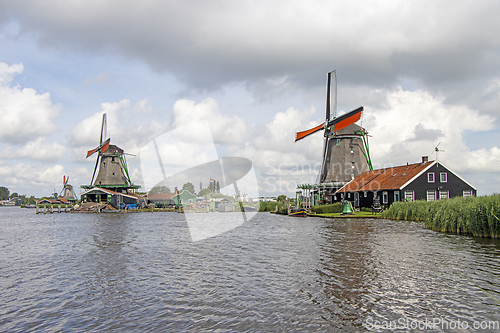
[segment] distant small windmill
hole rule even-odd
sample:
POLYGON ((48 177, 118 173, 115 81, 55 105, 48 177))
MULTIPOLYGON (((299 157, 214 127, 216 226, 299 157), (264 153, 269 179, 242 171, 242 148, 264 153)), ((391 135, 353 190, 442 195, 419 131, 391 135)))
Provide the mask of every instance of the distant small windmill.
POLYGON ((77 197, 73 189, 73 186, 68 183, 69 181, 69 176, 66 178, 64 174, 63 179, 63 188, 59 195, 59 197, 61 197, 71 202, 77 201, 77 197))
POLYGON ((441 150, 438 148, 441 143, 440 141, 434 149, 434 151, 436 155, 435 160, 438 161, 439 161, 438 158, 438 153, 441 152, 446 152, 443 150, 441 150))

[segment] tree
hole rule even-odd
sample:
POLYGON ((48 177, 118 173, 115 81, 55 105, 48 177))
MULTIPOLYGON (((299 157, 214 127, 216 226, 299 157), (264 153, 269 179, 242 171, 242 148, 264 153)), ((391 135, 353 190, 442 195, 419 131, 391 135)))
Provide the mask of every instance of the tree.
POLYGON ((277 201, 283 202, 287 200, 287 196, 282 194, 283 195, 279 195, 277 198, 277 201))
POLYGON ((19 196, 17 192, 15 192, 11 194, 9 198, 19 197, 17 196, 19 196))
POLYGON ((209 196, 211 193, 210 189, 206 188, 202 189, 198 194, 198 196, 209 196))
POLYGON ((5 200, 9 198, 9 194, 11 192, 7 189, 9 188, 4 187, 0 187, 0 200, 5 200))
POLYGON ((216 183, 216 192, 219 193, 220 193, 220 185, 218 180, 216 183))
POLYGON ((149 192, 149 194, 154 194, 167 193, 171 193, 169 187, 165 186, 154 186, 149 192))
POLYGON ((195 194, 195 188, 193 184, 189 182, 188 182, 184 184, 182 190, 186 190, 190 192, 191 194, 195 194))

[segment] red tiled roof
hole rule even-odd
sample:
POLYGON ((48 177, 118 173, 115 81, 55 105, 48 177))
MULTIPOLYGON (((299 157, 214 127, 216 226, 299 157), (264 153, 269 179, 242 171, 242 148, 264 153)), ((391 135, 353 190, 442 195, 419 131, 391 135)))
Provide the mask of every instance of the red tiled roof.
POLYGON ((176 194, 174 193, 161 193, 157 194, 149 194, 148 197, 149 200, 163 200, 170 199, 176 194))
POLYGON ((388 190, 399 189, 419 174, 435 163, 435 161, 430 161, 423 163, 419 163, 370 171, 364 173, 353 180, 337 191, 336 193, 346 192, 369 191, 388 190))

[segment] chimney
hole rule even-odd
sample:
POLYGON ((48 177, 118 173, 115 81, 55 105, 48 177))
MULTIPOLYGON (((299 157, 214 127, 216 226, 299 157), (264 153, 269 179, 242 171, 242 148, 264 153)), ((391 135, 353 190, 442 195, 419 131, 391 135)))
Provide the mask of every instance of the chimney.
POLYGON ((428 162, 428 156, 422 156, 422 163, 424 163, 428 162))

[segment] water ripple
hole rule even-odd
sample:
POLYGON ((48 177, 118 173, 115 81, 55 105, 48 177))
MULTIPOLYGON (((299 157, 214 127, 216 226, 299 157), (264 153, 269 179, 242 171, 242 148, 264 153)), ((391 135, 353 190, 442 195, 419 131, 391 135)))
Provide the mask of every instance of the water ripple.
MULTIPOLYGON (((500 278, 500 245, 499 241, 436 233, 428 230, 419 223, 368 219, 301 219, 262 213, 240 227, 218 236, 193 243, 183 215, 175 213, 131 214, 57 214, 35 215, 33 211, 16 208, 0 208, 0 224, 3 232, 0 236, 0 330, 12 332, 55 332, 78 331, 116 332, 129 331, 214 331, 225 332, 302 331, 306 332, 383 330, 369 323, 421 321, 436 318, 468 321, 499 320, 500 278)), ((440 326, 434 331, 447 331, 440 326)))

